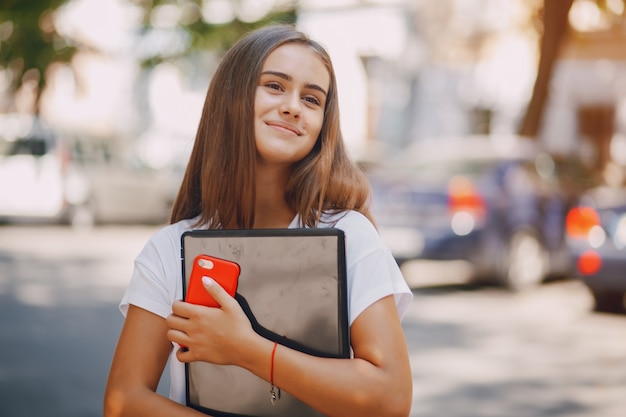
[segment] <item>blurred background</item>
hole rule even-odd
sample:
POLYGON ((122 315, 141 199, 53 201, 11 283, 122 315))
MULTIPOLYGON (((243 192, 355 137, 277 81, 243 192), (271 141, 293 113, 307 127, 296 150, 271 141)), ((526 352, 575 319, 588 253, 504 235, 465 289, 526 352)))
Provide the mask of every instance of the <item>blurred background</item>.
MULTIPOLYGON (((132 260, 149 236, 167 221, 197 129, 206 89, 223 52, 244 33, 272 22, 292 23, 325 45, 333 59, 339 85, 342 130, 351 154, 373 184, 372 208, 381 235, 393 251, 417 299, 404 323, 412 359, 415 387, 413 416, 625 416, 626 340, 624 305, 626 277, 626 1, 611 0, 0 0, 0 347, 0 415, 100 416, 102 390, 122 318, 116 308, 132 271, 132 260)), ((159 389, 167 393, 167 378, 159 389)))

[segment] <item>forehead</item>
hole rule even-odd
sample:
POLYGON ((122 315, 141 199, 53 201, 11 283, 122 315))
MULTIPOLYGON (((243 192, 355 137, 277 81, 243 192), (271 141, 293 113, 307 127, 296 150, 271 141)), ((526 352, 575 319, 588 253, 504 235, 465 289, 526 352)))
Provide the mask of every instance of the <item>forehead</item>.
POLYGON ((268 55, 263 65, 262 71, 274 71, 281 72, 290 76, 297 80, 310 84, 316 84, 328 91, 330 80, 330 75, 326 66, 318 53, 308 46, 294 43, 288 43, 278 47, 268 55))

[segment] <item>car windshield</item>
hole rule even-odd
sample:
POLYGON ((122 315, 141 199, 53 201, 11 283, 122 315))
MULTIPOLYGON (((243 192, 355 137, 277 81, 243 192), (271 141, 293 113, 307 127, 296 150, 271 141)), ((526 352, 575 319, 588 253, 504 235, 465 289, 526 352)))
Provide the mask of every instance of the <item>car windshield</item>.
POLYGON ((416 175, 426 175, 434 177, 448 177, 452 175, 459 175, 478 176, 493 168, 495 161, 486 159, 482 160, 462 160, 440 161, 432 163, 424 163, 413 167, 412 172, 416 175))
POLYGON ((453 176, 460 175, 468 177, 480 177, 494 168, 497 160, 491 159, 453 159, 449 160, 423 161, 413 164, 395 165, 391 164, 384 169, 390 175, 418 179, 424 179, 435 182, 440 180, 444 181, 453 176))

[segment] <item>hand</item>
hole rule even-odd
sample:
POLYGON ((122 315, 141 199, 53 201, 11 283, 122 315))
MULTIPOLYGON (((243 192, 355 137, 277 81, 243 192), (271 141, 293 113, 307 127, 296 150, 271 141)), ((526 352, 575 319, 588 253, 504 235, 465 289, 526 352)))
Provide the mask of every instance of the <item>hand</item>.
POLYGON ((224 289, 211 278, 203 277, 203 285, 207 292, 216 300, 220 307, 209 307, 192 304, 181 301, 175 301, 172 306, 172 313, 166 321, 170 329, 167 334, 169 340, 185 347, 178 350, 176 354, 178 359, 183 362, 202 361, 217 364, 225 364, 235 365, 238 358, 238 349, 247 344, 247 340, 255 335, 249 320, 236 300, 229 295, 224 289))

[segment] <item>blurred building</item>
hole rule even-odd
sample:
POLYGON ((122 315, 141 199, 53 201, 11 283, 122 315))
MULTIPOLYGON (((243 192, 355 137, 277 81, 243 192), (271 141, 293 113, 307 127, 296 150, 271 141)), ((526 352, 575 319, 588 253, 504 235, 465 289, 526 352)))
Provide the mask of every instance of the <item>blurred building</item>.
POLYGON ((578 154, 599 170, 604 170, 609 182, 623 182, 623 170, 626 166, 626 22, 625 3, 621 0, 606 1, 606 10, 599 9, 596 3, 589 0, 575 0, 569 13, 570 31, 562 46, 552 79, 550 93, 545 111, 541 139, 556 152, 578 154))
POLYGON ((392 120, 394 128, 382 140, 393 141, 396 136, 403 134, 405 121, 410 118, 411 83, 414 74, 417 70, 416 63, 407 60, 407 53, 420 54, 415 48, 419 45, 411 39, 412 33, 410 15, 405 2, 382 1, 362 2, 337 2, 308 0, 299 2, 298 27, 324 45, 331 56, 337 77, 343 134, 349 148, 357 156, 363 152, 369 140, 377 137, 378 123, 382 121, 377 116, 379 109, 389 106, 397 116, 392 120), (393 96, 395 100, 388 100, 387 92, 393 96))
MULTIPOLYGON (((376 143, 400 149, 415 141, 476 133, 516 133, 533 91, 539 57, 541 0, 299 0, 297 4, 297 26, 325 45, 333 58, 339 84, 342 126, 349 149, 360 158, 376 143)), ((136 3, 125 0, 71 0, 54 15, 60 33, 85 45, 69 65, 55 65, 48 73, 48 85, 41 107, 47 118, 61 125, 90 130, 99 135, 121 135, 135 139, 138 149, 151 165, 160 166, 184 161, 195 134, 206 89, 219 57, 210 50, 183 57, 148 68, 141 68, 141 58, 162 50, 173 56, 190 41, 177 28, 192 2, 166 2, 151 11, 152 32, 138 37, 140 23, 144 16, 136 3)), ((569 16, 572 29, 557 59, 538 139, 552 152, 581 155, 603 166, 613 160, 625 166, 626 125, 624 0, 575 0, 569 16)), ((290 2, 278 0, 203 0, 201 12, 204 20, 219 23, 234 19, 258 19, 275 5, 290 2)))
POLYGON ((96 136, 109 137, 122 137, 132 141, 138 154, 147 164, 156 168, 171 167, 177 168, 185 162, 195 135, 207 85, 216 60, 211 51, 207 51, 206 56, 193 56, 145 68, 140 64, 147 57, 162 53, 174 55, 183 50, 188 39, 177 28, 180 10, 172 5, 155 6, 152 19, 153 30, 146 34, 140 30, 145 11, 136 4, 125 0, 70 0, 55 13, 55 24, 61 34, 84 45, 67 65, 57 64, 48 72, 47 87, 42 97, 41 110, 45 118, 61 128, 84 131, 96 136), (205 70, 193 70, 194 65, 205 70))
MULTIPOLYGON (((349 1, 303 0, 298 3, 298 26, 325 45, 333 58, 339 83, 344 135, 350 149, 357 155, 375 140, 398 148, 421 138, 469 132, 477 129, 502 131, 513 130, 520 112, 527 101, 536 65, 536 36, 527 23, 524 1, 463 0, 419 1, 395 0, 349 1)), ((210 51, 144 70, 140 66, 140 58, 158 49, 174 51, 188 41, 174 29, 181 17, 182 3, 170 3, 152 11, 151 21, 157 30, 138 41, 136 33, 143 15, 136 4, 123 0, 71 0, 57 12, 55 23, 63 35, 80 41, 87 47, 77 53, 71 65, 57 65, 48 72, 48 87, 41 104, 46 117, 61 125, 69 125, 103 135, 120 133, 137 139, 155 164, 165 164, 173 143, 193 140, 207 84, 217 59, 210 51)), ((221 21, 233 18, 233 1, 206 1, 203 18, 221 21)), ((276 0, 262 2, 266 13, 276 0)), ((253 10, 248 5, 237 10, 253 10)))
POLYGON ((358 110, 365 119, 360 137, 355 131, 354 143, 367 147, 368 141, 382 142, 391 147, 400 148, 418 140, 480 132, 510 133, 515 131, 521 113, 528 102, 536 71, 538 35, 531 22, 540 1, 451 0, 431 1, 386 0, 352 1, 306 0, 300 2, 299 25, 326 44, 336 64, 341 89, 346 90, 342 102, 342 111, 354 112, 358 110), (350 82, 342 83, 340 75, 345 71, 350 82))
MULTIPOLYGON (((541 1, 445 0, 436 2, 391 0, 343 1, 308 0, 300 2, 299 25, 327 44, 337 66, 338 76, 344 71, 349 74, 347 84, 339 83, 345 94, 341 108, 353 113, 359 110, 361 117, 350 120, 356 124, 365 117, 364 135, 365 142, 377 139, 399 148, 418 140, 475 133, 515 133, 528 104, 536 75, 539 54, 541 1), (362 105, 366 95, 367 109, 362 105)), ((624 22, 624 2, 620 0, 597 2, 590 0, 575 0, 569 14, 569 28, 554 70, 542 125, 538 137, 550 152, 580 156, 602 166, 609 161, 624 163, 623 151, 626 120, 625 97, 626 33, 624 22)))

